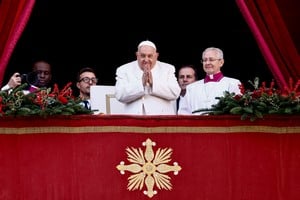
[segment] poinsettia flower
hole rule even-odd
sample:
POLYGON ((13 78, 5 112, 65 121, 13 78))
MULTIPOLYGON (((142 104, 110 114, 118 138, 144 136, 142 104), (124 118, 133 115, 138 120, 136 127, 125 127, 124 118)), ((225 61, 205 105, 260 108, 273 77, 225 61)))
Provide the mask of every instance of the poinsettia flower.
POLYGON ((59 94, 58 99, 62 104, 67 104, 68 103, 68 99, 65 97, 61 95, 60 96, 59 94))

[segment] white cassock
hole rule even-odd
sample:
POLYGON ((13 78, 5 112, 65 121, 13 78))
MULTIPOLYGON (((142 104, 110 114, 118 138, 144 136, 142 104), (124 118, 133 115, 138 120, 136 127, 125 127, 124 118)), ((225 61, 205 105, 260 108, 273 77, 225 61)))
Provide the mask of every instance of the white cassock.
MULTIPOLYGON (((220 81, 216 82, 210 82, 204 83, 204 79, 195 82, 190 84, 186 88, 186 92, 185 97, 180 104, 178 111, 178 115, 189 115, 194 114, 191 112, 201 109, 210 109, 213 105, 218 103, 218 99, 215 98, 224 96, 224 92, 227 91, 231 93, 240 94, 239 84, 240 86, 241 82, 237 79, 227 77, 223 77, 220 81)), ((197 112, 196 114, 201 114, 204 112, 197 112)))
POLYGON ((181 90, 178 84, 177 79, 175 73, 175 67, 167 63, 157 61, 155 66, 151 70, 153 81, 152 88, 148 86, 143 86, 142 78, 143 72, 139 66, 137 61, 133 61, 117 68, 116 73, 115 96, 120 102, 125 103, 125 109, 124 114, 147 115, 174 115, 177 113, 176 108, 176 100, 179 96, 181 90))

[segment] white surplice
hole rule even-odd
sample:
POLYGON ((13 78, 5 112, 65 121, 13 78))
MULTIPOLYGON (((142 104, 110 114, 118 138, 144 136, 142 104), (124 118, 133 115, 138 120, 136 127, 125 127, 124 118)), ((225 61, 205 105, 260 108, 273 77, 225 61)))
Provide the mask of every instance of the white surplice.
MULTIPOLYGON (((191 112, 201 109, 210 109, 213 105, 218 103, 218 99, 216 97, 224 96, 224 92, 227 91, 231 93, 240 94, 239 84, 240 86, 241 82, 237 79, 227 77, 223 77, 220 81, 216 82, 210 82, 204 83, 204 79, 195 82, 190 84, 186 88, 186 92, 185 97, 180 104, 177 114, 188 115, 194 114, 191 112)), ((204 112, 197 112, 196 114, 201 114, 204 112)))

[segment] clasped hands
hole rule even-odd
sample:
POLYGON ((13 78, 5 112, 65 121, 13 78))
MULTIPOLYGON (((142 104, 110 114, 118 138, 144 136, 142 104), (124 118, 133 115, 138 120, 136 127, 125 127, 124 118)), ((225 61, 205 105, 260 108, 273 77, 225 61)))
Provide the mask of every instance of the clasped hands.
POLYGON ((153 82, 151 70, 150 68, 144 68, 142 79, 143 83, 144 86, 148 86, 152 87, 153 82))

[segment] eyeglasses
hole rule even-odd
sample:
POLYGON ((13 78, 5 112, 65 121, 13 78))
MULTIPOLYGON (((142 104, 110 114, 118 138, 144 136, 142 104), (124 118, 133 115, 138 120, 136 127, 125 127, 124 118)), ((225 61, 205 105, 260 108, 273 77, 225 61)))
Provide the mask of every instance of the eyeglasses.
POLYGON ((221 59, 211 58, 207 58, 209 59, 205 59, 201 60, 201 63, 205 63, 209 61, 209 62, 213 62, 218 60, 222 60, 221 59))
POLYGON ((83 81, 85 83, 90 83, 88 82, 92 81, 92 83, 97 83, 98 81, 98 79, 97 78, 93 78, 85 77, 81 79, 80 78, 79 82, 83 81))

